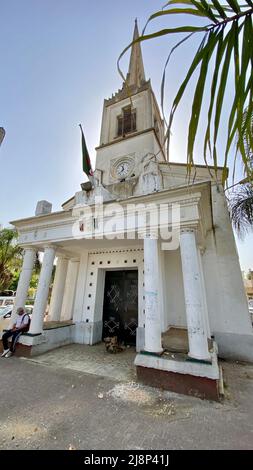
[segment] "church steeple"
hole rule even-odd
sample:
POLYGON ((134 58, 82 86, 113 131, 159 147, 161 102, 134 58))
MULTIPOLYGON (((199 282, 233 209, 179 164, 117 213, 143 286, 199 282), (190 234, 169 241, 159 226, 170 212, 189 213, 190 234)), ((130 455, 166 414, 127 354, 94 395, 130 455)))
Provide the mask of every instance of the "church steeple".
MULTIPOLYGON (((136 41, 132 46, 128 73, 121 89, 120 89, 108 99, 104 100, 104 105, 99 146, 97 148, 96 169, 100 171, 102 184, 106 186, 120 181, 137 178, 140 174, 143 168, 143 159, 147 154, 154 155, 159 154, 161 161, 165 159, 163 152, 164 134, 164 126, 154 94, 152 90, 150 80, 146 80, 145 75, 141 47, 140 42, 136 41)), ((136 19, 134 29, 133 42, 139 38, 138 24, 136 19)))
MULTIPOLYGON (((138 42, 132 45, 131 54, 129 68, 127 76, 127 82, 129 86, 134 86, 138 88, 146 81, 141 48, 140 42, 138 42)), ((139 38, 139 32, 138 28, 137 19, 135 21, 135 26, 134 30, 133 41, 139 38)))

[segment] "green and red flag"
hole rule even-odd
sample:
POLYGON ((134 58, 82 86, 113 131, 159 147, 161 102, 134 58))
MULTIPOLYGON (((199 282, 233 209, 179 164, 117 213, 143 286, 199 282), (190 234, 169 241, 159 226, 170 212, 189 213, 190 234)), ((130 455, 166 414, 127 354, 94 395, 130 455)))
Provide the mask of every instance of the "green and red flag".
POLYGON ((88 150, 87 148, 85 139, 83 131, 81 124, 79 126, 81 130, 81 137, 82 151, 82 155, 83 171, 85 172, 88 177, 93 176, 93 172, 90 159, 88 150))

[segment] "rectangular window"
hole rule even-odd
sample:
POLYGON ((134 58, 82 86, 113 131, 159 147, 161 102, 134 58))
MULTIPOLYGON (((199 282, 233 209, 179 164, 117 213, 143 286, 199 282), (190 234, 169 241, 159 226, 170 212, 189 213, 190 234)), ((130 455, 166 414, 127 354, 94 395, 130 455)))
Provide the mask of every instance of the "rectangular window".
POLYGON ((136 110, 132 110, 131 106, 124 108, 121 116, 118 116, 118 131, 117 135, 119 136, 123 136, 126 134, 137 131, 136 130, 136 110))
POLYGON ((123 132, 123 118, 124 117, 120 116, 118 118, 118 134, 116 135, 121 136, 122 136, 123 132))

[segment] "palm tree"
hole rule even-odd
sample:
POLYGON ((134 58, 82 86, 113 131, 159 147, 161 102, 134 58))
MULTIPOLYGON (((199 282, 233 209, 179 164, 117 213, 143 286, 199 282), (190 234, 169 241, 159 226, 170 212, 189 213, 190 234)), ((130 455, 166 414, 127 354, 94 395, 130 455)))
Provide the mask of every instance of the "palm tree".
POLYGON ((249 183, 245 184, 238 188, 233 190, 230 194, 229 199, 229 206, 230 214, 234 228, 240 237, 244 238, 245 234, 252 230, 253 230, 253 184, 249 183))
POLYGON ((228 0, 221 3, 216 0, 170 0, 163 8, 150 16, 140 37, 124 49, 118 60, 118 68, 120 73, 124 78, 119 65, 121 58, 134 42, 144 41, 163 36, 183 34, 183 38, 171 49, 165 65, 161 90, 161 104, 163 108, 166 69, 174 51, 193 36, 200 35, 200 43, 189 69, 177 93, 170 110, 167 130, 168 150, 170 145, 170 139, 174 116, 192 77, 195 71, 199 71, 194 93, 191 116, 189 121, 188 128, 187 160, 189 172, 194 162, 193 152, 201 114, 204 94, 209 97, 209 104, 207 108, 207 126, 203 136, 203 153, 206 164, 208 157, 211 158, 213 166, 217 169, 218 165, 217 147, 222 113, 226 96, 229 71, 232 67, 234 74, 234 95, 229 98, 231 104, 227 116, 227 132, 223 163, 223 183, 227 181, 228 174, 226 168, 229 154, 235 141, 235 160, 238 152, 241 156, 245 173, 249 177, 252 172, 245 146, 245 139, 252 154, 253 152, 252 117, 253 113, 253 27, 252 23, 253 7, 253 0, 244 0, 244 4, 239 4, 237 0, 228 0), (147 34, 147 27, 154 23, 156 19, 161 17, 174 20, 176 17, 186 19, 188 24, 178 27, 173 27, 160 30, 147 34), (190 23, 192 18, 197 19, 198 25, 190 23), (212 83, 208 90, 208 82, 212 83))
MULTIPOLYGON (((250 175, 233 187, 232 191, 229 192, 228 203, 230 214, 234 228, 239 236, 239 237, 244 238, 245 234, 251 230, 253 230, 253 153, 247 134, 242 136, 246 155, 248 162, 248 166, 250 170, 250 175)), ((253 134, 253 113, 252 113, 250 123, 251 121, 252 136, 253 134)), ((247 109, 243 116, 243 122, 245 121, 247 114, 247 109)), ((237 140, 241 137, 237 136, 237 140)))
POLYGON ((0 231, 0 291, 5 290, 9 285, 11 281, 14 274, 15 269, 19 268, 21 263, 21 258, 22 250, 17 244, 17 232, 14 230, 5 228, 0 231))

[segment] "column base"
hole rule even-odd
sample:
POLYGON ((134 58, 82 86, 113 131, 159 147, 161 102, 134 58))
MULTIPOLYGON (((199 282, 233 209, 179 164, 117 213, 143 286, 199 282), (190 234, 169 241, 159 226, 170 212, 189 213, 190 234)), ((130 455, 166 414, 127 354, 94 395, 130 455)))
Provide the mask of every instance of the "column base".
POLYGON ((201 358, 191 355, 188 353, 188 355, 187 360, 191 362, 202 363, 206 364, 210 364, 212 363, 212 359, 210 355, 208 358, 201 358))
POLYGON ((200 362, 195 362, 187 361, 187 356, 184 361, 175 354, 175 359, 169 359, 165 356, 156 357, 158 355, 142 353, 136 355, 135 363, 137 372, 137 379, 142 383, 154 387, 160 388, 181 394, 193 396, 198 398, 219 401, 221 397, 219 392, 222 379, 217 361, 217 356, 215 350, 212 354, 212 362, 207 364, 200 362))
POLYGON ((164 351, 163 348, 161 351, 157 352, 145 350, 140 351, 141 354, 151 356, 156 356, 161 357, 164 351))

